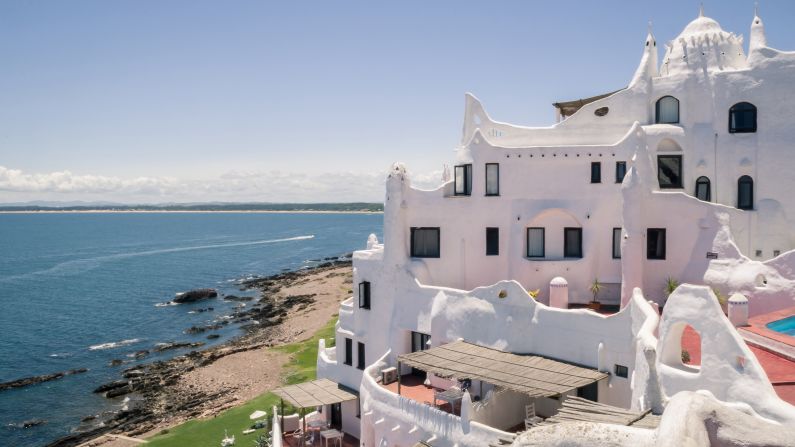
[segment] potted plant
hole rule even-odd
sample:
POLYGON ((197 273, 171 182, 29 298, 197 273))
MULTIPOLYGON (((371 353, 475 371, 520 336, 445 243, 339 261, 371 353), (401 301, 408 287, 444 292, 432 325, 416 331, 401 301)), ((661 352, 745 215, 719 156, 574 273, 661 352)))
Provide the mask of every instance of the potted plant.
POLYGON ((672 294, 679 285, 678 281, 673 278, 669 276, 666 280, 664 291, 666 299, 672 294))
POLYGON ((537 300, 538 296, 540 292, 540 289, 534 289, 536 290, 532 290, 528 291, 528 293, 533 300, 537 300))
POLYGON ((593 300, 588 303, 588 308, 595 311, 599 310, 602 304, 598 300, 598 293, 603 289, 603 284, 599 282, 598 278, 595 278, 593 282, 589 287, 589 289, 593 296, 593 300))

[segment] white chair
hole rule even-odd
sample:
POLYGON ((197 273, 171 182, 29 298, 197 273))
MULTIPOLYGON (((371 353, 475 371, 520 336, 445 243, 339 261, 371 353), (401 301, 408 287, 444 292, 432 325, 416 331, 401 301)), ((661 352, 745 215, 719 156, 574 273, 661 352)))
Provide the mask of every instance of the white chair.
POLYGON ((299 414, 295 413, 287 416, 283 416, 282 429, 284 436, 300 437, 303 432, 301 428, 301 420, 299 414))
POLYGON ((524 419, 525 425, 525 429, 528 430, 543 421, 543 418, 537 416, 535 412, 535 404, 534 402, 525 406, 526 414, 525 421, 524 419))

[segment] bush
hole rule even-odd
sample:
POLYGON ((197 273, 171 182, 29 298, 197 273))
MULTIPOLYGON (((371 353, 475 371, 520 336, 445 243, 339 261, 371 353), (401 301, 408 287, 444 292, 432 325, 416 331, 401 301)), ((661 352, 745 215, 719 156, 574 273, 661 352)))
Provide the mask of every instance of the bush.
POLYGON ((681 359, 684 364, 690 363, 691 359, 689 351, 685 349, 684 348, 681 352, 681 359))

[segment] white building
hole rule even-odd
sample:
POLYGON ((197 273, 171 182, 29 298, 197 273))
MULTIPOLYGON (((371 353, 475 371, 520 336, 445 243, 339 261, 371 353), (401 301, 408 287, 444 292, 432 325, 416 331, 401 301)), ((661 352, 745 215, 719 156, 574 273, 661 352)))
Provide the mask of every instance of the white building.
MULTIPOLYGON (((753 17, 747 54, 741 37, 722 30, 717 22, 701 14, 665 46, 662 64, 658 64, 658 43, 650 31, 645 40, 640 63, 628 86, 611 94, 556 105, 561 120, 551 127, 531 128, 494 121, 474 96, 466 95, 463 133, 453 170, 436 190, 413 189, 406 168, 395 163, 386 183, 383 245, 372 236, 365 250, 354 252, 354 296, 341 304, 334 348, 320 347, 317 374, 360 392, 360 399, 325 411, 366 446, 412 445, 422 441, 434 446, 494 445, 525 418, 524 406, 533 401, 539 416, 550 417, 574 394, 631 411, 665 411, 657 429, 592 424, 592 435, 630 445, 685 445, 682 436, 706 440, 718 430, 703 421, 709 411, 736 426, 770 427, 774 429, 723 434, 726 438, 771 436, 767 432, 795 434, 795 408, 778 398, 758 362, 725 316, 713 291, 744 294, 752 315, 795 306, 795 205, 792 146, 795 139, 795 53, 769 48, 761 18, 753 17), (408 353, 441 347, 457 340, 506 352, 541 356, 604 373, 594 385, 534 398, 500 385, 493 372, 474 375, 458 416, 396 393, 380 382, 382 370, 397 366, 399 375, 410 374, 408 353), (695 368, 682 363, 680 339, 687 323, 700 333, 703 364, 695 368), (608 316, 575 307, 591 302, 594 279, 603 285, 596 298, 604 305, 621 305, 621 312, 608 316), (668 278, 686 284, 667 297, 664 289, 668 278), (666 310, 661 318, 650 301, 666 310), (539 289, 536 300, 527 293, 539 289)), ((567 424, 534 427, 515 441, 517 445, 553 444, 572 435, 567 424)), ((429 373, 429 385, 445 390, 456 383, 429 373)), ((581 445, 602 445, 595 437, 581 445)), ((766 437, 768 445, 787 445, 766 437)))

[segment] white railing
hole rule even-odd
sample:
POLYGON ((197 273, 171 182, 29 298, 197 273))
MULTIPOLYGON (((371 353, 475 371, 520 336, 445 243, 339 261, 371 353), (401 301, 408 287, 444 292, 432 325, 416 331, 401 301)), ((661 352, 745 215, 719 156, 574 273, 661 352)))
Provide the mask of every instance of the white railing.
POLYGON ((272 438, 271 443, 272 447, 282 447, 283 442, 280 417, 278 413, 278 408, 274 405, 272 413, 273 417, 272 430, 272 438))

